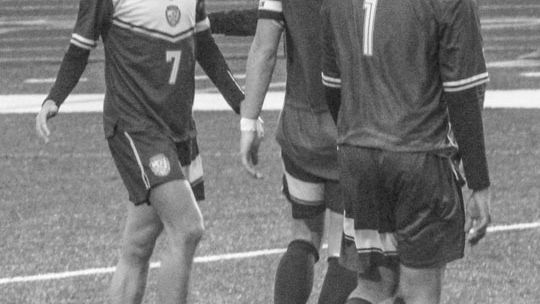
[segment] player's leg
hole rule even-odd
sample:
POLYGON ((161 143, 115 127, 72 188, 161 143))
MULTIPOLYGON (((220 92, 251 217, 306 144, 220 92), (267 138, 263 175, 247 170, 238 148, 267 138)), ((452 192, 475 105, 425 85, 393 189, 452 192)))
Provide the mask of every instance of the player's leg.
POLYGON ((357 271, 348 269, 339 263, 339 258, 341 254, 341 249, 343 234, 343 203, 341 197, 341 189, 337 182, 327 182, 325 190, 326 203, 327 207, 326 227, 328 248, 328 264, 327 269, 321 290, 318 302, 320 304, 343 304, 357 285, 357 271))
POLYGON ((440 301, 442 282, 445 267, 443 266, 431 268, 413 268, 401 265, 400 270, 400 281, 398 293, 398 298, 401 299, 404 303, 411 304, 428 304, 439 303, 440 301))
POLYGON ((156 240, 163 228, 163 226, 153 207, 144 204, 137 206, 130 203, 128 206, 128 214, 125 227, 123 234, 123 243, 120 252, 120 257, 111 284, 111 302, 114 304, 134 304, 141 303, 145 289, 150 257, 153 251, 156 240))
POLYGON ((276 272, 274 290, 274 304, 302 304, 306 303, 312 290, 314 274, 314 264, 318 261, 319 257, 318 253, 324 228, 324 212, 323 212, 310 219, 291 219, 291 241, 287 247, 286 251, 281 258, 276 272))
POLYGON ((399 270, 397 260, 395 236, 391 232, 392 225, 390 208, 388 203, 389 199, 381 183, 381 175, 379 170, 380 150, 353 147, 349 146, 340 146, 338 154, 340 173, 340 182, 344 190, 343 194, 345 211, 343 252, 341 260, 349 268, 358 269, 358 277, 357 286, 351 294, 347 303, 381 303, 392 301, 397 288, 399 270))
MULTIPOLYGON (((108 140, 112 155, 124 183, 129 192, 130 200, 136 205, 141 205, 134 209, 133 224, 135 228, 128 227, 127 238, 129 242, 145 248, 145 258, 149 260, 158 232, 165 229, 169 243, 162 264, 158 294, 161 303, 185 303, 187 296, 187 288, 193 255, 203 230, 202 218, 190 185, 186 180, 179 161, 178 148, 168 137, 158 130, 151 129, 129 133, 118 128, 108 140), (147 228, 153 233, 144 234, 147 238, 137 238, 131 239, 132 234, 136 235, 139 230, 143 230, 148 226, 154 229, 147 228), (142 206, 147 203, 151 205, 152 212, 144 214, 142 210, 151 208, 142 206), (145 220, 155 225, 144 225, 145 220)), ((134 250, 135 246, 125 247, 134 250)), ((123 285, 115 282, 115 286, 123 285)))
POLYGON ((464 252, 465 234, 463 230, 464 224, 464 213, 462 197, 453 165, 450 159, 430 153, 391 153, 392 161, 388 162, 389 182, 400 185, 395 206, 396 234, 398 245, 400 264, 400 280, 398 292, 398 297, 408 304, 421 304, 426 303, 435 304, 440 302, 442 281, 446 264, 452 261, 463 257, 464 252))
POLYGON ((158 280, 158 295, 159 303, 166 304, 171 304, 186 303, 187 299, 190 274, 194 255, 198 244, 203 234, 204 229, 202 215, 198 207, 189 183, 185 180, 174 180, 158 186, 151 191, 150 201, 163 223, 167 239, 169 245, 163 255, 161 267, 158 280))
POLYGON ((168 242, 168 247, 162 258, 162 268, 159 273, 158 284, 158 298, 161 303, 186 303, 188 294, 189 280, 194 254, 204 230, 202 215, 196 201, 204 199, 204 194, 202 162, 200 158, 196 138, 189 140, 175 144, 176 157, 175 168, 179 168, 178 179, 158 185, 150 192, 150 202, 155 207, 160 218, 163 222, 168 242))
POLYGON ((283 161, 285 169, 283 180, 283 191, 291 206, 292 217, 290 221, 291 229, 291 240, 286 251, 281 258, 276 273, 274 291, 274 304, 302 304, 306 303, 312 290, 314 265, 319 259, 319 250, 324 230, 325 207, 324 202, 324 181, 306 172, 290 160, 287 156, 283 154, 283 161))
POLYGON ((396 266, 391 266, 388 265, 384 266, 373 267, 370 271, 358 274, 358 283, 355 289, 350 294, 347 304, 354 303, 372 304, 379 303, 393 303, 394 296, 396 292, 397 282, 399 273, 396 266))

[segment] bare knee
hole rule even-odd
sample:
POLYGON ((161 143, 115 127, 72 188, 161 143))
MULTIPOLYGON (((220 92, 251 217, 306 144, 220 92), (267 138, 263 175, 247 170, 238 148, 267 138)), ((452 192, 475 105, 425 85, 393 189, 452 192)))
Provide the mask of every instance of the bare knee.
POLYGON ((177 251, 182 252, 186 249, 194 248, 197 246, 204 234, 204 226, 202 220, 188 224, 190 225, 185 225, 184 227, 175 229, 169 229, 168 232, 169 241, 171 246, 171 251, 177 251))
POLYGON ((202 237, 203 237, 204 231, 204 227, 202 219, 200 221, 190 227, 189 226, 187 230, 185 233, 184 241, 188 244, 198 244, 202 237))
POLYGON ((156 187, 151 193, 150 200, 157 212, 173 245, 182 246, 186 244, 197 244, 201 238, 204 232, 203 218, 192 191, 188 182, 184 180, 176 180, 156 187))
POLYGON ((400 271, 400 279, 398 296, 406 302, 404 303, 423 304, 436 304, 440 302, 442 279, 445 267, 441 267, 420 269, 401 266, 400 271))
POLYGON ((131 264, 146 264, 149 260, 154 248, 157 239, 163 229, 163 225, 155 213, 152 207, 148 206, 137 206, 129 205, 128 210, 128 215, 123 236, 123 244, 121 250, 121 258, 125 261, 131 264))
POLYGON ((121 255, 123 259, 128 261, 131 264, 137 264, 142 265, 148 263, 153 251, 155 244, 155 239, 145 239, 129 238, 124 240, 124 244, 122 247, 121 255))

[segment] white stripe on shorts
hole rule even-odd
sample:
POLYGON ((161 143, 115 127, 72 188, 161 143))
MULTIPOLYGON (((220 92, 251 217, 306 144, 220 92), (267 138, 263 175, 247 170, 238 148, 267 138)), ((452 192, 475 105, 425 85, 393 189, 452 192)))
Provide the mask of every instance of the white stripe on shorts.
POLYGON ((200 180, 202 179, 203 175, 203 171, 202 160, 200 155, 198 155, 195 159, 191 161, 190 165, 186 166, 181 166, 182 170, 183 173, 187 181, 191 184, 195 184, 200 180))
POLYGON ((292 176, 286 172, 284 167, 284 173, 286 178, 288 190, 290 195, 294 198, 306 203, 316 205, 320 205, 324 200, 324 189, 325 191, 324 183, 314 183, 303 181, 292 176))
POLYGON ((151 188, 150 182, 148 177, 145 172, 143 165, 138 152, 134 143, 134 142, 131 137, 127 132, 123 132, 130 143, 130 144, 135 156, 137 162, 141 172, 141 176, 144 184, 147 190, 151 188))
POLYGON ((354 219, 345 217, 344 220, 344 233, 348 239, 354 239, 355 244, 358 252, 367 252, 371 251, 382 252, 385 254, 393 254, 397 252, 397 241, 393 233, 379 233, 378 231, 374 230, 365 229, 355 230, 354 225, 354 219))

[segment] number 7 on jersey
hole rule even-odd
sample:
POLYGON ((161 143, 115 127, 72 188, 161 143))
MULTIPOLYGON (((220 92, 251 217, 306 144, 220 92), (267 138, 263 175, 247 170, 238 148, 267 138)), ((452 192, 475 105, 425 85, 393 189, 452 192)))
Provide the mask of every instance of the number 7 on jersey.
POLYGON ((366 56, 373 56, 373 48, 374 30, 376 11, 378 0, 364 0, 364 18, 363 41, 363 54, 366 56))
POLYGON ((182 52, 180 51, 166 51, 166 62, 172 62, 172 67, 169 79, 169 84, 174 85, 176 82, 177 77, 179 70, 180 60, 181 62, 181 56, 182 52))

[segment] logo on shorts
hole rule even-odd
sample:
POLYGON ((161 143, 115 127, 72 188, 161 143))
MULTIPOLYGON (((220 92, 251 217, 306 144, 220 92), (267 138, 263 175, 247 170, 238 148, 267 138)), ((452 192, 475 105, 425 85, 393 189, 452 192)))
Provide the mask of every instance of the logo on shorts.
POLYGON ((181 14, 179 7, 175 5, 168 5, 166 9, 166 18, 169 25, 173 27, 177 25, 179 23, 181 14))
POLYGON ((158 154, 150 158, 150 167, 154 175, 161 177, 166 176, 170 173, 170 163, 167 157, 163 154, 158 154))

